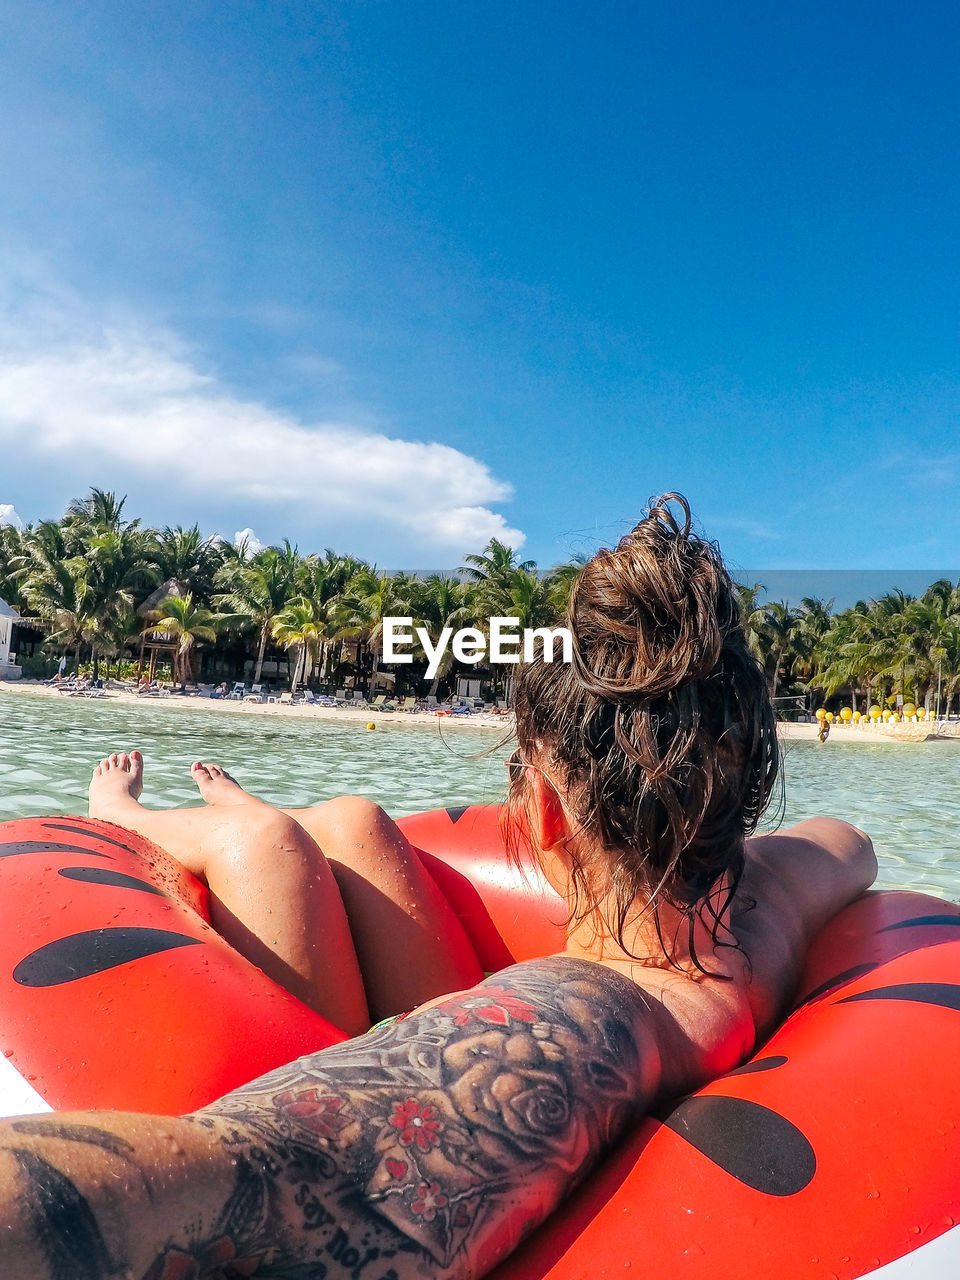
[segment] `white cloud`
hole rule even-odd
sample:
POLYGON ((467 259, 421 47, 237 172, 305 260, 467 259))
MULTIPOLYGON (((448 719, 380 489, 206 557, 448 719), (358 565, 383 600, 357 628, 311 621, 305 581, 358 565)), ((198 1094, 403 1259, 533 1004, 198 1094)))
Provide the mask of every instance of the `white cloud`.
POLYGON ((238 549, 243 547, 245 554, 245 558, 249 558, 264 548, 264 544, 256 535, 252 528, 247 527, 235 533, 231 544, 238 549))
POLYGON ((0 526, 10 525, 18 529, 23 529, 23 522, 12 504, 0 503, 0 526))
POLYGON ((0 311, 8 301, 6 322, 0 319, 0 338, 6 353, 0 359, 0 444, 42 461, 81 455, 89 473, 120 477, 121 483, 138 476, 156 483, 160 459, 163 486, 189 494, 209 494, 214 485, 219 499, 278 510, 293 506, 317 512, 335 533, 337 518, 398 530, 425 550, 461 553, 496 537, 519 548, 525 537, 490 506, 510 498, 512 490, 479 459, 440 443, 402 439, 346 421, 305 421, 256 400, 243 398, 206 371, 176 337, 114 316, 106 326, 95 322, 53 289, 36 290, 33 314, 11 316, 10 291, 0 281, 0 311))

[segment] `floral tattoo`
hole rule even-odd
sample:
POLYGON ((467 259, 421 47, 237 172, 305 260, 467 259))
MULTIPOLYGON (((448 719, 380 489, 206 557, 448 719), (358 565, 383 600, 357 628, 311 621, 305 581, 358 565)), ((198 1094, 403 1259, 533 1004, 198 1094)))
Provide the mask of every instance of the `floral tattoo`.
MULTIPOLYGON (((476 1276, 488 1269, 551 1211, 649 1102, 657 1084, 657 1055, 643 995, 633 984, 596 964, 555 958, 514 966, 466 993, 271 1072, 195 1114, 192 1120, 232 1159, 234 1191, 201 1232, 188 1222, 171 1231, 143 1280, 195 1280, 247 1276, 319 1280, 395 1280, 408 1276, 476 1276)), ((113 1242, 102 1240, 92 1277, 114 1275, 121 1262, 113 1242)), ((55 1213, 46 1211, 36 1230, 56 1237, 55 1213)))

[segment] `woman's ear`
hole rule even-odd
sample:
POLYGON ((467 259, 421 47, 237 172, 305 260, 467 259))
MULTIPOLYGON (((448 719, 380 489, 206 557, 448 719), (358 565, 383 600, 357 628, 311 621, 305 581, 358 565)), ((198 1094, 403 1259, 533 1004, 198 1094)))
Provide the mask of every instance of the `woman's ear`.
POLYGON ((526 782, 529 800, 528 809, 531 826, 531 834, 536 845, 543 851, 551 850, 562 844, 570 834, 566 813, 555 788, 538 768, 527 767, 526 782))

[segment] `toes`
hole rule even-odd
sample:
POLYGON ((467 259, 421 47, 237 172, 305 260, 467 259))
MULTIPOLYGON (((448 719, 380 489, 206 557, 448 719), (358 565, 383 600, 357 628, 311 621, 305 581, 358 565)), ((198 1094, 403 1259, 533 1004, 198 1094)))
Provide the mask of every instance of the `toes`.
POLYGON ((116 754, 115 758, 117 766, 121 771, 128 772, 130 767, 130 763, 128 755, 124 752, 116 754))

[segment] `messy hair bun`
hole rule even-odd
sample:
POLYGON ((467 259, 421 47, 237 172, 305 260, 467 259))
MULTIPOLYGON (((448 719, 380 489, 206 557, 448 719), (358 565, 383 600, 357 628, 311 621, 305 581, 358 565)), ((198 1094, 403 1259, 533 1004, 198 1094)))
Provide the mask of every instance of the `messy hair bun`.
MULTIPOLYGON (((746 643, 736 593, 717 546, 692 533, 689 505, 681 495, 669 493, 652 500, 644 519, 612 549, 601 550, 584 566, 572 590, 567 620, 572 640, 572 663, 535 661, 519 669, 514 699, 521 754, 529 763, 541 756, 563 788, 568 809, 602 859, 618 905, 617 930, 622 943, 626 918, 641 894, 654 907, 664 899, 692 916, 727 873, 731 894, 743 870, 743 837, 753 831, 766 805, 779 768, 775 723, 763 672, 746 643)), ((573 876, 584 915, 590 908, 587 871, 574 857, 573 876)))

